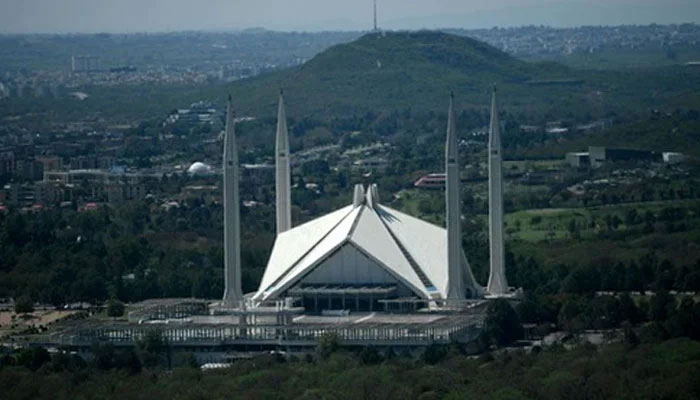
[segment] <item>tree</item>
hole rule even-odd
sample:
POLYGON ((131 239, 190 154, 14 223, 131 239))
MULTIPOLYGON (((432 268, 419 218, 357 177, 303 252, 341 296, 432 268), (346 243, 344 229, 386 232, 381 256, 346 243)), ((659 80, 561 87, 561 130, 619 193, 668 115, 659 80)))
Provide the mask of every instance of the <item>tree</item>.
POLYGON ((686 291, 700 292, 700 269, 696 264, 695 270, 687 275, 687 277, 684 283, 683 290, 686 291))
POLYGON ((15 313, 21 314, 32 313, 34 310, 34 304, 32 300, 29 296, 23 295, 16 300, 15 305, 15 313))
POLYGON ((362 363, 368 365, 378 364, 382 361, 382 357, 374 346, 365 346, 361 352, 360 351, 359 357, 362 363))
POLYGON ((613 215, 612 218, 612 225, 615 230, 619 228, 620 224, 622 224, 623 221, 616 215, 613 215))
POLYGON ((649 225, 653 226, 656 222, 656 218, 654 213, 648 210, 647 210, 644 215, 644 220, 647 225, 649 225))
POLYGON ((616 327, 623 318, 621 314, 620 303, 614 296, 597 296, 588 302, 585 312, 588 321, 587 325, 597 329, 608 329, 616 327))
POLYGON ((575 332, 581 328, 580 324, 581 320, 580 316, 583 312, 584 306, 578 297, 573 297, 566 300, 563 304, 559 312, 558 319, 559 326, 569 332, 575 332))
POLYGON ((446 346, 435 344, 434 343, 427 346, 421 357, 423 361, 427 364, 434 365, 445 359, 446 355, 447 357, 448 350, 446 346))
POLYGON ((500 346, 505 346, 523 337, 523 330, 517 314, 506 299, 496 299, 489 303, 485 322, 487 333, 491 339, 500 346))
POLYGON ((134 351, 132 347, 128 349, 117 352, 114 358, 114 365, 115 367, 124 371, 131 375, 135 375, 141 372, 142 368, 142 364, 136 353, 134 351))
POLYGON ((580 234, 576 220, 573 218, 569 220, 568 227, 568 231, 570 235, 570 237, 576 239, 580 238, 580 234))
POLYGON ((593 266, 586 268, 580 267, 571 271, 561 284, 561 291, 565 293, 574 293, 578 294, 591 293, 599 290, 600 285, 599 280, 599 275, 594 267, 593 266))
POLYGON ((0 232, 0 242, 5 243, 10 243, 18 247, 23 246, 29 239, 29 235, 26 229, 27 225, 24 215, 17 213, 11 213, 6 219, 4 225, 4 230, 0 232))
POLYGON ((125 307, 123 303, 117 299, 116 298, 112 298, 108 303, 107 308, 107 315, 114 318, 123 316, 125 309, 125 307))
POLYGON ((418 209, 421 214, 431 214, 433 211, 432 205, 429 199, 421 199, 418 205, 418 209))
POLYGON ((101 370, 108 370, 114 368, 116 363, 115 360, 115 355, 116 357, 114 346, 110 343, 101 344, 97 343, 92 348, 92 356, 93 354, 92 364, 97 368, 101 370))
POLYGON ((525 323, 534 323, 539 322, 538 309, 538 305, 536 301, 531 298, 527 298, 522 301, 516 306, 516 311, 520 320, 525 323))
POLYGON ((326 332, 319 338, 317 350, 318 354, 323 358, 328 358, 332 354, 338 350, 339 346, 339 339, 337 334, 330 332, 326 332))
POLYGON ((65 351, 60 351, 52 356, 51 359, 48 370, 55 373, 58 372, 72 372, 74 373, 87 367, 87 364, 84 359, 76 354, 71 354, 65 351))
POLYGON ((625 321, 622 325, 623 330, 624 334, 624 343, 632 347, 639 345, 639 338, 634 330, 632 325, 629 321, 625 321))
POLYGON ((143 365, 147 367, 157 367, 160 363, 162 353, 166 350, 166 344, 161 330, 157 329, 146 330, 143 338, 138 343, 137 347, 139 348, 143 365))
POLYGON ((51 357, 47 350, 43 347, 31 347, 23 349, 21 353, 19 354, 17 364, 24 366, 28 368, 33 371, 35 371, 45 364, 51 361, 51 357))
POLYGON ((642 274, 639 268, 635 262, 631 261, 625 272, 624 283, 624 289, 628 291, 637 291, 641 292, 644 291, 645 286, 643 281, 642 274))
POLYGON ((633 299, 626 292, 620 296, 619 301, 619 309, 622 320, 626 320, 634 324, 641 322, 642 318, 640 312, 633 299))
POLYGON ((198 369, 200 366, 198 361, 194 353, 188 352, 182 353, 176 359, 176 365, 183 367, 188 368, 198 369))
POLYGON ((664 260, 662 263, 657 266, 655 274, 656 279, 654 283, 654 289, 667 291, 672 289, 674 284, 674 277, 675 267, 672 262, 668 260, 664 260))
POLYGON ((660 290, 651 298, 650 305, 650 318, 652 321, 661 322, 666 320, 674 313, 676 306, 675 299, 666 291, 660 290))
POLYGON ((625 220, 625 224, 629 227, 636 224, 638 220, 638 213, 636 208, 632 208, 626 213, 625 220))

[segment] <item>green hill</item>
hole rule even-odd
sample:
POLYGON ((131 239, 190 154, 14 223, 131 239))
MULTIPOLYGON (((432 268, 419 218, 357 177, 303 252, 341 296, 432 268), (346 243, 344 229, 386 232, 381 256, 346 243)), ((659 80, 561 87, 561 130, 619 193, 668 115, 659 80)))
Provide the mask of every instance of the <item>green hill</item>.
POLYGON ((529 117, 560 118, 585 115, 592 117, 604 116, 612 112, 628 112, 668 104, 700 88, 699 71, 690 68, 674 67, 623 72, 575 70, 555 63, 531 63, 520 60, 482 42, 440 32, 423 31, 417 32, 377 33, 368 34, 353 42, 335 46, 319 54, 304 65, 237 82, 224 88, 233 93, 243 113, 273 113, 278 89, 286 88, 290 116, 326 118, 334 116, 362 115, 368 111, 386 111, 410 108, 415 111, 444 111, 448 92, 454 91, 462 108, 477 107, 482 108, 488 104, 488 90, 494 83, 500 87, 502 104, 511 112, 519 112, 529 117))
POLYGON ((302 66, 235 83, 231 89, 244 111, 273 108, 279 88, 284 87, 291 99, 288 107, 305 115, 345 115, 373 110, 400 109, 408 107, 419 110, 444 110, 448 92, 455 91, 463 105, 483 106, 487 101, 488 88, 495 83, 509 91, 519 88, 530 88, 540 92, 545 85, 532 85, 531 82, 551 80, 556 83, 549 86, 567 86, 559 84, 576 77, 568 68, 554 64, 535 64, 524 62, 482 42, 473 39, 437 32, 424 32, 368 34, 353 42, 335 46, 321 53, 302 66))
POLYGON ((620 71, 578 70, 554 63, 532 63, 515 58, 487 44, 470 38, 434 31, 370 33, 352 42, 331 47, 300 66, 268 73, 229 84, 211 82, 197 86, 177 85, 165 86, 151 85, 120 87, 85 87, 80 89, 91 95, 87 102, 67 98, 17 98, 0 102, 0 115, 40 114, 48 112, 69 120, 89 115, 106 116, 117 121, 161 115, 202 98, 224 104, 228 93, 233 93, 239 113, 259 117, 274 117, 279 88, 286 89, 289 116, 297 119, 307 117, 319 120, 365 115, 369 110, 381 114, 393 110, 402 111, 410 108, 415 113, 435 112, 444 114, 449 92, 454 90, 459 109, 486 110, 489 103, 489 87, 498 84, 503 109, 525 123, 574 118, 583 121, 617 114, 643 112, 653 109, 672 111, 676 108, 700 108, 700 68, 678 66, 620 71))

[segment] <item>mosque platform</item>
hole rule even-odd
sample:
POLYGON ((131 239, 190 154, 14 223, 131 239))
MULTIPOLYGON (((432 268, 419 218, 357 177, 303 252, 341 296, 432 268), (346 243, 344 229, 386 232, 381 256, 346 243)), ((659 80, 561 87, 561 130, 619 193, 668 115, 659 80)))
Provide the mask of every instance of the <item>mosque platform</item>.
MULTIPOLYGON (((400 313, 382 312, 339 312, 311 314, 300 312, 299 307, 284 309, 267 308, 243 310, 224 315, 193 315, 182 318, 176 318, 130 321, 83 320, 66 322, 45 339, 47 343, 87 351, 96 343, 110 343, 116 346, 134 346, 150 332, 158 331, 169 346, 175 349, 200 352, 205 351, 228 352, 232 351, 291 350, 314 349, 321 338, 327 335, 336 336, 341 346, 369 346, 425 347, 431 344, 466 343, 475 339, 483 327, 485 316, 484 307, 476 306, 460 312, 443 312, 426 309, 421 312, 400 313)), ((157 304, 177 307, 176 302, 157 304)))

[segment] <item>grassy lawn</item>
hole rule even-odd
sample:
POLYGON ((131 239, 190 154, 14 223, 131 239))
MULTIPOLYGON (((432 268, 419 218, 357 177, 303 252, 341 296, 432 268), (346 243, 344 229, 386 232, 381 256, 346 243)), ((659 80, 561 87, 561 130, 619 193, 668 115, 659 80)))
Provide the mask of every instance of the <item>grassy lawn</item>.
MULTIPOLYGON (((531 256, 545 265, 563 263, 572 265, 604 258, 623 261, 636 260, 651 251, 655 252, 660 259, 668 259, 679 265, 694 264, 700 256, 700 219, 698 212, 700 200, 676 200, 630 203, 582 208, 555 208, 533 209, 514 212, 505 215, 506 243, 508 249, 518 255, 531 256), (662 210, 671 207, 686 208, 686 217, 675 224, 684 223, 686 230, 679 232, 668 232, 665 222, 655 222, 653 232, 644 232, 644 215, 648 210, 658 216, 662 210), (630 227, 625 224, 626 216, 631 209, 636 209, 639 221, 630 227), (606 220, 615 217, 619 220, 616 228, 609 230, 606 220), (572 220, 575 226, 573 235, 571 231, 572 220)), ((400 203, 395 205, 403 212, 440 225, 444 225, 444 199, 441 190, 410 190, 401 191, 400 203)), ((488 215, 484 214, 464 215, 472 223, 471 228, 483 230, 482 234, 487 236, 488 224, 488 215)), ((465 236, 474 232, 464 231, 465 236)))
POLYGON ((687 207, 691 209, 698 204, 697 200, 679 201, 675 200, 584 208, 527 210, 509 214, 505 216, 508 244, 511 250, 518 254, 533 256, 541 262, 548 264, 563 263, 574 264, 603 257, 619 260, 637 259, 652 250, 662 259, 667 259, 681 265, 694 263, 700 256, 700 224, 697 220, 698 216, 691 211, 684 220, 687 230, 682 232, 666 232, 664 224, 656 222, 654 232, 643 233, 642 224, 638 224, 628 227, 622 222, 614 231, 608 231, 606 220, 607 215, 616 216, 623 222, 628 211, 635 207, 639 216, 649 211, 658 215, 659 211, 667 207, 687 207), (576 222, 577 235, 572 235, 569 229, 572 220, 576 222))

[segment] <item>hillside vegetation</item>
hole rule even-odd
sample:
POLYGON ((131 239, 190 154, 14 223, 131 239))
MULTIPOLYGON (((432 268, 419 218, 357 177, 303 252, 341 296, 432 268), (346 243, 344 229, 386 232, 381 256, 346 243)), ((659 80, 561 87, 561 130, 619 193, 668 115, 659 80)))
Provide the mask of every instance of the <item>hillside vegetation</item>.
POLYGON ((233 92, 239 107, 245 113, 270 112, 274 109, 277 91, 284 87, 288 95, 289 115, 301 117, 336 117, 360 115, 369 111, 411 110, 443 112, 448 92, 454 91, 463 107, 482 107, 488 103, 488 91, 495 84, 501 88, 503 105, 510 111, 528 118, 540 118, 589 115, 602 117, 613 112, 637 111, 641 108, 658 107, 681 97, 690 96, 700 85, 700 73, 693 68, 673 67, 636 70, 632 73, 627 72, 575 70, 555 63, 530 63, 515 58, 491 46, 473 39, 437 32, 424 31, 368 34, 353 42, 332 47, 301 66, 234 83, 225 89, 233 92))
POLYGON ((147 370, 141 373, 133 371, 133 363, 127 363, 127 369, 106 371, 104 363, 87 370, 65 356, 46 364, 34 373, 24 367, 7 367, 0 370, 0 386, 6 399, 149 399, 158 398, 181 399, 506 399, 696 399, 700 394, 699 374, 700 344, 686 339, 677 339, 657 344, 644 344, 634 347, 623 344, 602 346, 584 345, 569 351, 559 346, 528 354, 518 351, 493 357, 487 355, 479 359, 469 358, 454 352, 439 357, 427 356, 420 362, 401 357, 383 361, 376 352, 368 348, 358 356, 346 353, 335 353, 328 358, 313 362, 279 362, 270 357, 238 362, 228 369, 205 373, 193 368, 179 368, 167 374, 147 370))

